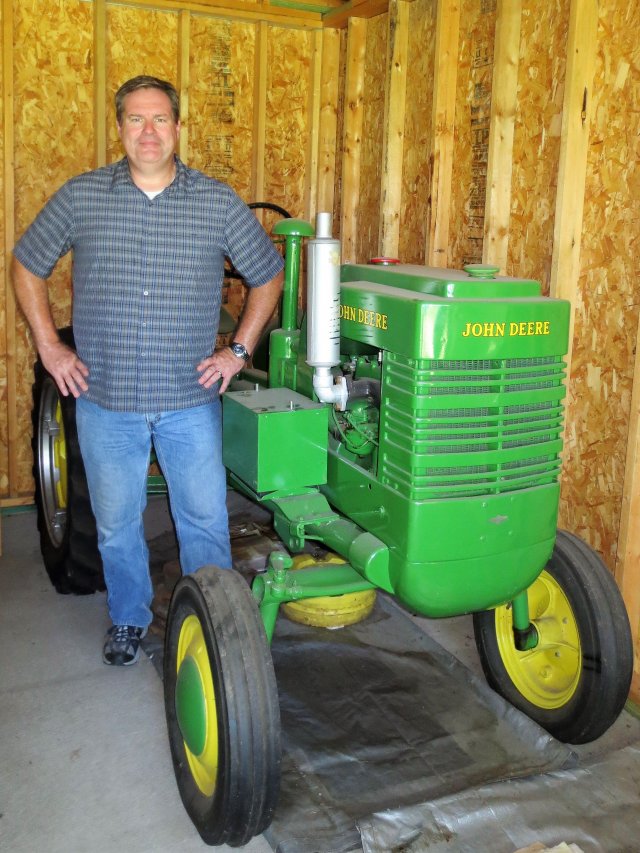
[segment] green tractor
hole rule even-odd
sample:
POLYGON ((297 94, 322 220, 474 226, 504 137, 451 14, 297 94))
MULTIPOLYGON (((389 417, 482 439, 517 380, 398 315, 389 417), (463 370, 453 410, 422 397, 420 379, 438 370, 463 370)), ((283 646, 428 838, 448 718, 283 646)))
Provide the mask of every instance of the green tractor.
MULTIPOLYGON (((269 826, 276 806, 280 772, 279 708, 270 645, 280 605, 381 589, 414 613, 436 618, 472 613, 477 647, 489 685, 560 740, 579 744, 599 738, 617 718, 627 698, 634 661, 627 613, 614 579, 595 552, 573 534, 556 530, 570 304, 542 296, 538 282, 497 276, 497 268, 474 264, 458 272, 390 262, 340 265, 340 243, 331 236, 330 214, 319 214, 316 228, 296 218, 280 221, 273 230, 285 240, 285 280, 280 327, 270 332, 267 370, 247 369, 223 399, 223 453, 231 486, 272 512, 274 526, 286 550, 273 552, 268 568, 249 587, 238 573, 207 566, 179 581, 172 597, 165 642, 164 689, 170 746, 180 794, 189 815, 206 843, 240 846, 269 826), (303 241, 307 249, 307 311, 298 326, 298 287, 303 241), (317 542, 329 556, 292 571, 292 555, 301 554, 317 542)), ((35 445, 51 480, 56 477, 56 425, 65 420, 52 396, 48 411, 55 428, 35 445)))

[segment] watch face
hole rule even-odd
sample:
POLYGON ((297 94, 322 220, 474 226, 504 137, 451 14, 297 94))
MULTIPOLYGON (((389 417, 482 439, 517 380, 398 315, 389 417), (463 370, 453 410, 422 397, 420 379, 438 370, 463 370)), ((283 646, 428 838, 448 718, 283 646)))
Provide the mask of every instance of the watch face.
POLYGON ((230 347, 236 357, 242 358, 246 361, 249 357, 249 354, 243 344, 235 342, 230 345, 230 347))

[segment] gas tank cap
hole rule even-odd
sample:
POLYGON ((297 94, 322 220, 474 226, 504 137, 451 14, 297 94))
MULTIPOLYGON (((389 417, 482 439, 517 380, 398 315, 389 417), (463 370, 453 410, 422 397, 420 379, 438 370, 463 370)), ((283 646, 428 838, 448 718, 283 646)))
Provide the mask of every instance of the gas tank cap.
POLYGON ((375 265, 395 265, 400 264, 400 260, 396 258, 388 257, 375 257, 370 259, 370 264, 375 265))
POLYGON ((468 264, 463 267, 464 271, 467 272, 469 276, 480 279, 494 279, 500 268, 494 265, 480 264, 468 264))

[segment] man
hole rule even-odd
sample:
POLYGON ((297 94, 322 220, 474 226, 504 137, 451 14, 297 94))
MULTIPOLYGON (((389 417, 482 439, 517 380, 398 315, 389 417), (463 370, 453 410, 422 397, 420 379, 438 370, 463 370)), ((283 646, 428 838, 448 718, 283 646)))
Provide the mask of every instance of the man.
POLYGON ((174 154, 180 128, 178 95, 172 84, 146 75, 127 81, 115 94, 117 127, 127 157, 117 163, 70 179, 51 199, 15 247, 12 270, 16 295, 30 326, 41 359, 63 395, 75 396, 78 432, 97 529, 112 623, 103 648, 103 661, 113 665, 130 665, 138 659, 140 642, 150 624, 152 591, 142 522, 151 442, 165 477, 180 548, 181 569, 188 574, 206 563, 231 568, 224 470, 221 459, 221 395, 249 357, 277 303, 282 287, 282 259, 249 209, 229 187, 185 166, 174 154), (59 258, 73 250, 73 323, 77 353, 60 342, 50 311, 46 282, 59 258), (225 255, 229 257, 249 286, 245 307, 231 346, 215 352, 225 255))

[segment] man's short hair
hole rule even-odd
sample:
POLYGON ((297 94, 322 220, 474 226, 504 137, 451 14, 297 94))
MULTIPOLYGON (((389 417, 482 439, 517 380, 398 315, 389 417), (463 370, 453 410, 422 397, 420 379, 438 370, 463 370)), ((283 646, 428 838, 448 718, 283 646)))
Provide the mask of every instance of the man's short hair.
POLYGON ((157 89, 163 92, 168 96, 171 103, 173 118, 176 123, 180 120, 180 109, 179 96, 177 90, 171 83, 152 76, 144 75, 140 75, 129 80, 122 84, 116 93, 115 98, 116 117, 118 125, 121 125, 124 112, 124 100, 127 95, 140 89, 157 89))

